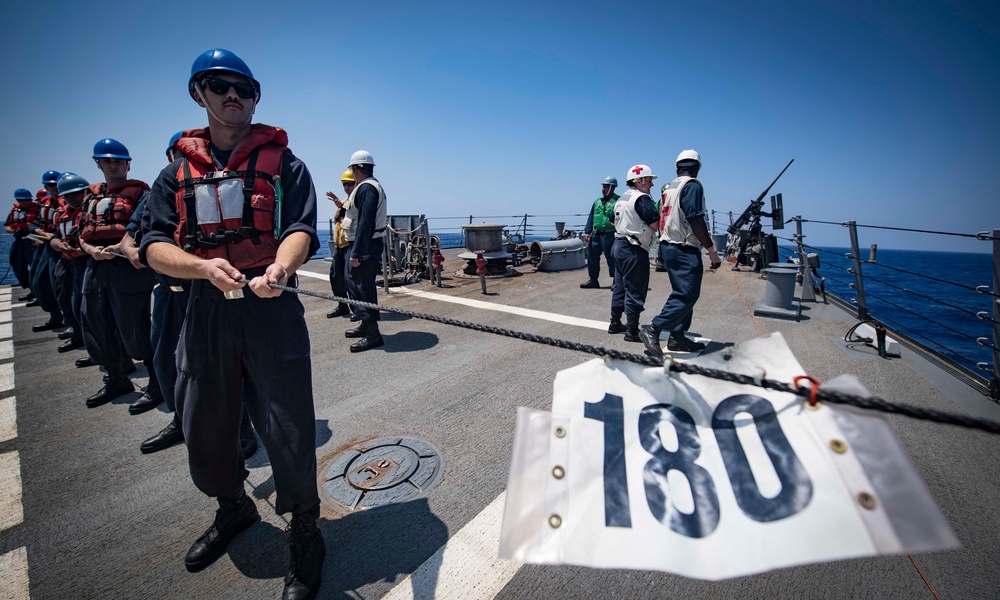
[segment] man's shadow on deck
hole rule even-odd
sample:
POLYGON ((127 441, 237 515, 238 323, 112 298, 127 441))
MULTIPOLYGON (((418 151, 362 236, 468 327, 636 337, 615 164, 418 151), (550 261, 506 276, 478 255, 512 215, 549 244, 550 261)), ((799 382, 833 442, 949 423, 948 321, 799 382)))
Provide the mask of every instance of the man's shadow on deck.
MULTIPOLYGON (((358 598, 357 590, 366 585, 382 581, 397 584, 431 558, 448 540, 448 528, 430 509, 426 497, 404 503, 353 513, 333 519, 321 519, 316 523, 322 531, 327 550, 323 568, 323 579, 318 598, 358 598)), ((230 558, 243 575, 257 579, 281 579, 287 572, 289 560, 287 534, 271 524, 262 523, 254 526, 230 544, 228 552, 230 558)), ((431 599, 435 595, 440 561, 428 563, 428 568, 412 580, 414 599, 431 599)))
MULTIPOLYGON (((253 456, 245 461, 246 469, 254 469, 270 465, 269 457, 266 449, 258 434, 258 450, 253 456)), ((266 480, 253 487, 249 495, 258 500, 267 500, 275 491, 273 472, 266 480)), ((316 448, 322 448, 332 437, 332 432, 330 428, 328 419, 315 419, 316 448)))

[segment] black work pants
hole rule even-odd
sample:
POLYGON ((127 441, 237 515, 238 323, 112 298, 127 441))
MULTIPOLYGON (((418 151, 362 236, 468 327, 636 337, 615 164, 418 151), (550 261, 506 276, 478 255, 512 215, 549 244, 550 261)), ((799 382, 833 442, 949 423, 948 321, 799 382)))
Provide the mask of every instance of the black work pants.
POLYGON ((74 329, 74 341, 82 341, 81 333, 77 315, 73 309, 74 281, 74 270, 70 259, 60 258, 52 261, 52 266, 55 294, 63 319, 64 324, 74 329))
MULTIPOLYGON (((332 293, 336 296, 345 298, 349 296, 347 280, 347 275, 352 244, 349 243, 345 248, 337 248, 331 257, 332 261, 329 275, 332 293)), ((353 312, 354 309, 348 305, 353 312)))
MULTIPOLYGON (((369 254, 360 257, 360 263, 358 267, 349 266, 348 273, 348 287, 350 298, 377 305, 377 289, 375 281, 378 271, 379 262, 383 252, 383 239, 373 239, 369 245, 369 254)), ((355 306, 355 313, 359 315, 362 322, 376 322, 380 320, 380 311, 355 306)))
POLYGON ((73 328, 75 332, 73 340, 84 344, 83 331, 82 313, 83 291, 83 283, 86 267, 89 261, 89 256, 83 256, 77 258, 71 259, 69 265, 72 276, 72 290, 71 309, 77 325, 73 328))
POLYGON ((167 284, 162 281, 153 291, 153 303, 151 319, 151 343, 154 349, 153 366, 162 394, 166 401, 168 410, 174 411, 176 407, 174 394, 177 377, 176 352, 190 295, 190 283, 186 282, 182 285, 176 285, 181 291, 175 291, 167 284))
POLYGON ((649 283, 649 253, 640 246, 631 244, 624 238, 619 237, 614 240, 613 253, 616 264, 616 268, 612 293, 611 320, 619 320, 623 312, 628 315, 639 315, 643 311, 649 283))
POLYGON ((593 281, 597 281, 600 273, 600 261, 603 253, 608 266, 609 275, 614 281, 615 271, 615 261, 612 253, 612 249, 615 237, 614 231, 604 232, 593 230, 587 248, 587 264, 589 279, 593 281))
POLYGON ((11 246, 9 257, 9 263, 20 286, 24 289, 30 289, 30 273, 29 269, 34 253, 32 247, 32 242, 26 238, 22 237, 14 240, 11 246))
POLYGON ((33 263, 31 275, 32 289, 36 296, 39 306, 50 315, 50 319, 59 322, 63 319, 55 293, 51 271, 52 251, 48 245, 44 245, 36 249, 35 259, 33 263))
POLYGON ((135 269, 129 261, 123 258, 99 261, 90 257, 83 282, 83 301, 81 311, 84 339, 88 353, 95 364, 106 365, 120 362, 124 355, 147 362, 153 358, 153 350, 150 340, 150 311, 151 293, 155 280, 151 269, 135 269))
MULTIPOLYGON (((262 299, 245 287, 243 299, 226 299, 209 281, 194 281, 177 351, 178 378, 174 395, 188 450, 191 475, 196 487, 210 497, 238 495, 248 474, 240 448, 239 431, 244 403, 256 430, 265 445, 272 466, 277 496, 276 510, 280 515, 289 512, 319 516, 319 501, 316 478, 315 419, 312 388, 309 338, 301 302, 295 294, 284 293, 275 298, 262 299)), ((243 270, 248 280, 263 273, 263 268, 243 270)))

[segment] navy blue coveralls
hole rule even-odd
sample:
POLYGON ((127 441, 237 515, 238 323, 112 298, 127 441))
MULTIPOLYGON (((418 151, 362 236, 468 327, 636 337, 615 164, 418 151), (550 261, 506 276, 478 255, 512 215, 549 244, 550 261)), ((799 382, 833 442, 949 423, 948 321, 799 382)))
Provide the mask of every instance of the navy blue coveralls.
MULTIPOLYGON (((153 348, 150 342, 150 313, 151 293, 155 282, 152 269, 136 269, 127 259, 118 257, 108 260, 96 260, 92 256, 88 260, 83 280, 81 315, 84 339, 89 356, 96 364, 105 366, 122 362, 126 356, 145 362, 148 370, 152 371, 153 348)), ((110 245, 114 242, 97 240, 88 244, 98 246, 110 245)), ((135 210, 140 208, 148 196, 148 192, 144 192, 135 210)), ((150 377, 155 379, 155 373, 150 371, 150 377)))
MULTIPOLYGON (((625 237, 616 237, 613 246, 613 254, 616 264, 616 269, 612 293, 611 312, 611 322, 619 322, 623 313, 627 314, 630 323, 637 322, 639 316, 643 310, 649 283, 649 255, 646 249, 638 245, 633 245, 625 237)), ((650 196, 644 195, 635 201, 635 210, 643 222, 650 224, 659 222, 659 215, 650 196)))
MULTIPOLYGON (((354 202, 358 206, 359 214, 355 240, 349 245, 348 258, 354 258, 360 261, 358 268, 349 265, 347 285, 350 298, 377 305, 377 287, 375 282, 384 247, 383 238, 373 238, 377 229, 385 228, 385 224, 376 224, 379 194, 374 186, 359 183, 355 193, 354 202)), ((354 311, 364 323, 376 322, 380 321, 380 311, 353 305, 354 311)))
MULTIPOLYGON (((651 321, 652 325, 662 331, 668 331, 676 335, 682 334, 690 329, 694 307, 699 298, 704 270, 701 248, 662 241, 659 248, 660 255, 668 273, 672 291, 659 313, 651 321)), ((696 180, 687 183, 681 192, 680 206, 688 222, 698 218, 704 219, 706 213, 703 186, 696 180)))
POLYGON ((615 262, 612 251, 615 235, 615 230, 605 231, 595 230, 593 226, 595 209, 598 203, 613 205, 620 197, 616 194, 612 194, 609 198, 599 197, 592 206, 586 223, 584 233, 591 235, 587 248, 587 263, 589 279, 597 282, 600 271, 600 260, 603 253, 608 266, 609 276, 613 280, 615 276, 615 262))
MULTIPOLYGON (((301 302, 296 294, 286 292, 275 298, 261 298, 245 287, 242 299, 226 300, 221 291, 205 279, 191 282, 190 298, 177 347, 177 380, 173 395, 188 449, 191 478, 200 491, 211 497, 231 497, 239 494, 248 475, 238 439, 244 401, 254 426, 263 441, 272 466, 277 496, 276 511, 280 514, 290 512, 319 517, 319 499, 316 482, 315 421, 312 387, 309 338, 301 302)), ((281 209, 282 240, 293 232, 306 232, 310 237, 310 257, 321 245, 316 232, 316 195, 309 172, 301 161, 287 151, 282 158, 281 179, 283 202, 281 209)), ((152 187, 139 253, 144 263, 149 246, 156 243, 173 243, 179 219, 176 207, 177 172, 185 157, 162 170, 152 187)), ((211 152, 217 167, 222 171, 232 154, 212 146, 211 152)), ((241 270, 247 280, 263 274, 266 266, 241 270)), ((287 285, 297 285, 293 276, 287 285)))

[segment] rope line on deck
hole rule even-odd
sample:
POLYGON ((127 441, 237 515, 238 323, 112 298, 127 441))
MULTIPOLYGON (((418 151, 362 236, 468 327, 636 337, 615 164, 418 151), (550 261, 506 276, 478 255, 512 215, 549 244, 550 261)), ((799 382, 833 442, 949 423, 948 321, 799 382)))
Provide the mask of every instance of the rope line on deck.
MULTIPOLYGON (((808 401, 812 390, 807 386, 794 386, 788 383, 719 370, 670 360, 669 365, 651 357, 593 345, 580 343, 503 328, 491 326, 350 299, 323 292, 318 292, 275 284, 268 284, 273 289, 354 305, 373 310, 384 311, 411 317, 565 349, 655 367, 666 367, 671 371, 701 376, 793 394, 808 401)), ((1000 423, 937 410, 920 408, 892 402, 875 396, 865 397, 829 390, 816 391, 816 400, 838 404, 844 404, 887 413, 898 414, 917 419, 960 426, 1000 434, 1000 423)))

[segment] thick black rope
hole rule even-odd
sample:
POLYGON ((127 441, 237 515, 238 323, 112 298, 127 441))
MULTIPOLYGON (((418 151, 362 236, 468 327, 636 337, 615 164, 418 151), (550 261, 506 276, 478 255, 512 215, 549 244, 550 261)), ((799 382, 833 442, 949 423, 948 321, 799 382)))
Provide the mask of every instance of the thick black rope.
MULTIPOLYGON (((343 303, 368 309, 383 311, 454 326, 619 360, 655 367, 663 367, 664 363, 651 357, 593 345, 579 343, 502 328, 474 323, 350 299, 327 293, 269 283, 270 288, 343 303)), ((913 418, 977 429, 1000 435, 1000 423, 931 409, 926 409, 895 403, 876 397, 863 397, 829 390, 817 389, 814 397, 819 401, 856 406, 862 408, 903 415, 913 418)), ((683 363, 671 361, 668 367, 671 371, 701 376, 793 394, 809 401, 811 388, 794 386, 787 383, 683 363)))

